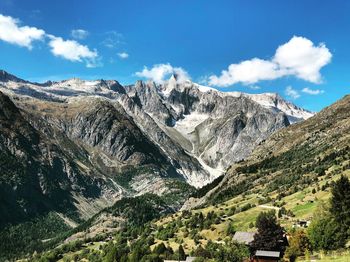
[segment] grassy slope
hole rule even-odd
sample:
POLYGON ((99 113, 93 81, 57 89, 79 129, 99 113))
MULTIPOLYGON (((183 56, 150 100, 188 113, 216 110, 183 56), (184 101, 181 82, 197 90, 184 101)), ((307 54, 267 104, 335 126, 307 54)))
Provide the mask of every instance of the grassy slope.
MULTIPOLYGON (((207 207, 194 210, 193 212, 201 212, 205 215, 212 210, 222 218, 222 222, 218 224, 213 225, 214 230, 203 230, 199 232, 203 237, 202 243, 206 243, 208 240, 219 241, 227 237, 226 230, 231 220, 237 231, 254 231, 256 228, 249 228, 250 224, 255 222, 256 218, 260 212, 270 210, 266 207, 263 207, 258 203, 259 199, 259 194, 250 194, 243 197, 240 195, 217 205, 211 205, 207 207), (244 211, 232 215, 228 215, 232 207, 242 207, 248 203, 250 203, 256 206, 244 211)), ((303 189, 303 190, 282 198, 278 203, 285 202, 284 207, 294 213, 295 217, 284 217, 279 220, 281 224, 287 228, 292 227, 294 222, 303 219, 311 219, 314 211, 320 201, 326 201, 330 196, 330 189, 328 188, 324 191, 320 190, 313 194, 312 189, 317 188, 316 184, 313 184, 303 189)), ((184 246, 189 252, 195 245, 193 241, 190 237, 184 238, 183 237, 182 228, 180 228, 175 237, 165 241, 173 247, 178 247, 178 243, 176 243, 176 239, 182 238, 184 242, 184 246)), ((181 212, 177 213, 178 214, 163 218, 156 222, 157 227, 161 225, 165 226, 179 216, 181 212)), ((318 184, 322 185, 329 181, 338 179, 341 175, 339 174, 329 178, 325 177, 321 178, 318 184)), ((263 206, 273 207, 273 202, 268 202, 263 204, 263 206)), ((342 173, 350 177, 350 169, 342 173)), ((275 193, 273 192, 268 196, 274 197, 275 193)), ((163 242, 158 239, 157 243, 163 242)))

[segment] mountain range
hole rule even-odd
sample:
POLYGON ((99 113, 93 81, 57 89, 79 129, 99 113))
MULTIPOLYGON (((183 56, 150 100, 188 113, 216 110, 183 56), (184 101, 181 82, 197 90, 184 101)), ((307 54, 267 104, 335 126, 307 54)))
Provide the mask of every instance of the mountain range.
POLYGON ((248 94, 236 92, 223 92, 188 81, 179 81, 175 75, 162 84, 139 81, 134 85, 123 86, 115 80, 100 80, 88 81, 75 78, 57 82, 34 83, 19 78, 4 71, 0 71, 0 118, 2 130, 0 137, 2 175, 0 185, 1 199, 0 209, 2 214, 0 224, 17 223, 50 211, 55 211, 64 218, 76 221, 84 220, 121 198, 151 193, 159 195, 179 192, 179 198, 173 208, 178 209, 189 194, 179 191, 202 187, 222 175, 231 164, 247 158, 256 146, 278 130, 310 117, 314 114, 298 107, 274 94, 248 94), (173 183, 181 183, 182 187, 173 187, 173 183))

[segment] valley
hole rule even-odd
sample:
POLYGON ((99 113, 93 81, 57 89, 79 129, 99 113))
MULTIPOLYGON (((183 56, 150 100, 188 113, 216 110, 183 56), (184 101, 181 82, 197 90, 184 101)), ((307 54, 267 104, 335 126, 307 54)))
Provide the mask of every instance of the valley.
MULTIPOLYGON (((137 242, 145 231, 152 236, 151 250, 162 244, 176 251, 181 246, 187 254, 194 254, 198 245, 207 246, 213 242, 221 245, 229 240, 234 231, 255 232, 255 221, 261 212, 275 210, 280 224, 289 231, 298 226, 299 221, 311 221, 318 207, 331 199, 331 185, 343 175, 350 177, 349 133, 349 95, 314 116, 273 94, 255 95, 219 92, 190 82, 178 83, 175 76, 163 85, 139 82, 134 86, 123 87, 115 81, 85 81, 77 79, 55 83, 39 84, 27 82, 2 71, 2 124, 10 127, 8 135, 17 138, 19 142, 10 147, 6 136, 2 136, 6 157, 16 165, 15 157, 33 157, 32 149, 38 155, 29 162, 46 161, 59 175, 54 177, 58 181, 50 186, 50 173, 44 169, 38 175, 31 166, 23 166, 21 171, 32 177, 38 176, 41 192, 35 201, 19 191, 13 191, 18 203, 22 202, 33 206, 22 210, 33 218, 25 220, 18 212, 25 206, 19 204, 17 213, 8 213, 9 205, 0 207, 9 215, 3 222, 12 221, 15 214, 18 218, 17 224, 3 227, 1 235, 11 243, 14 236, 27 232, 32 238, 4 245, 0 249, 24 255, 20 250, 39 251, 39 258, 52 255, 66 261, 83 255, 101 257, 106 251, 102 251, 117 240, 116 236, 125 230, 137 242), (47 201, 57 201, 57 194, 66 199, 53 209, 47 201), (44 230, 35 235, 31 230, 39 225, 44 230), (199 218, 206 222, 200 226, 191 223, 199 218), (55 163, 63 157, 68 158, 64 164, 55 163), (23 142, 23 138, 34 139, 39 142, 23 142), (38 208, 43 200, 46 204, 42 209, 38 208), (55 251, 44 251, 58 246, 55 251), (53 148, 46 154, 49 144, 53 148), (28 240, 33 247, 25 246, 28 240)), ((29 190, 31 186, 25 181, 20 184, 29 190)), ((10 183, 3 179, 2 186, 10 183)))

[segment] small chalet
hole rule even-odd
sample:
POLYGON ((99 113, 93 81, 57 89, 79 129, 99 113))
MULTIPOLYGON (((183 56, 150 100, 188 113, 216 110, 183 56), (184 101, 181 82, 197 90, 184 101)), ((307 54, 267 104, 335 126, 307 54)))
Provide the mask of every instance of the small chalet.
POLYGON ((186 260, 164 260, 164 262, 192 262, 198 257, 192 257, 188 256, 187 258, 186 256, 186 260))
POLYGON ((273 251, 257 250, 255 253, 255 254, 252 259, 252 261, 257 262, 275 262, 279 261, 281 256, 281 252, 277 251, 273 251))
POLYGON ((297 220, 293 225, 294 229, 296 227, 306 228, 310 225, 310 221, 306 220, 297 220))

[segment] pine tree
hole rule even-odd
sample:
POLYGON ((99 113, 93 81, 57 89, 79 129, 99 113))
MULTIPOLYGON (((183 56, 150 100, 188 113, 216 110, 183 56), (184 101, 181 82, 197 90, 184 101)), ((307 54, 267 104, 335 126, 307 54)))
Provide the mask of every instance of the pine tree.
POLYGON ((155 247, 153 251, 155 253, 161 255, 159 254, 163 254, 165 253, 167 249, 165 245, 163 244, 165 243, 161 243, 155 247))
POLYGON ((283 229, 277 222, 274 210, 269 212, 263 212, 258 215, 256 222, 256 226, 258 231, 255 235, 252 244, 252 248, 255 250, 262 250, 279 251, 284 252, 286 244, 286 240, 283 229))
POLYGON ((332 192, 331 203, 331 213, 345 235, 345 237, 350 237, 350 182, 348 178, 342 175, 340 179, 334 183, 331 192, 332 192))
POLYGON ((186 259, 186 255, 184 250, 182 246, 183 245, 180 245, 178 250, 179 260, 185 260, 186 259))

